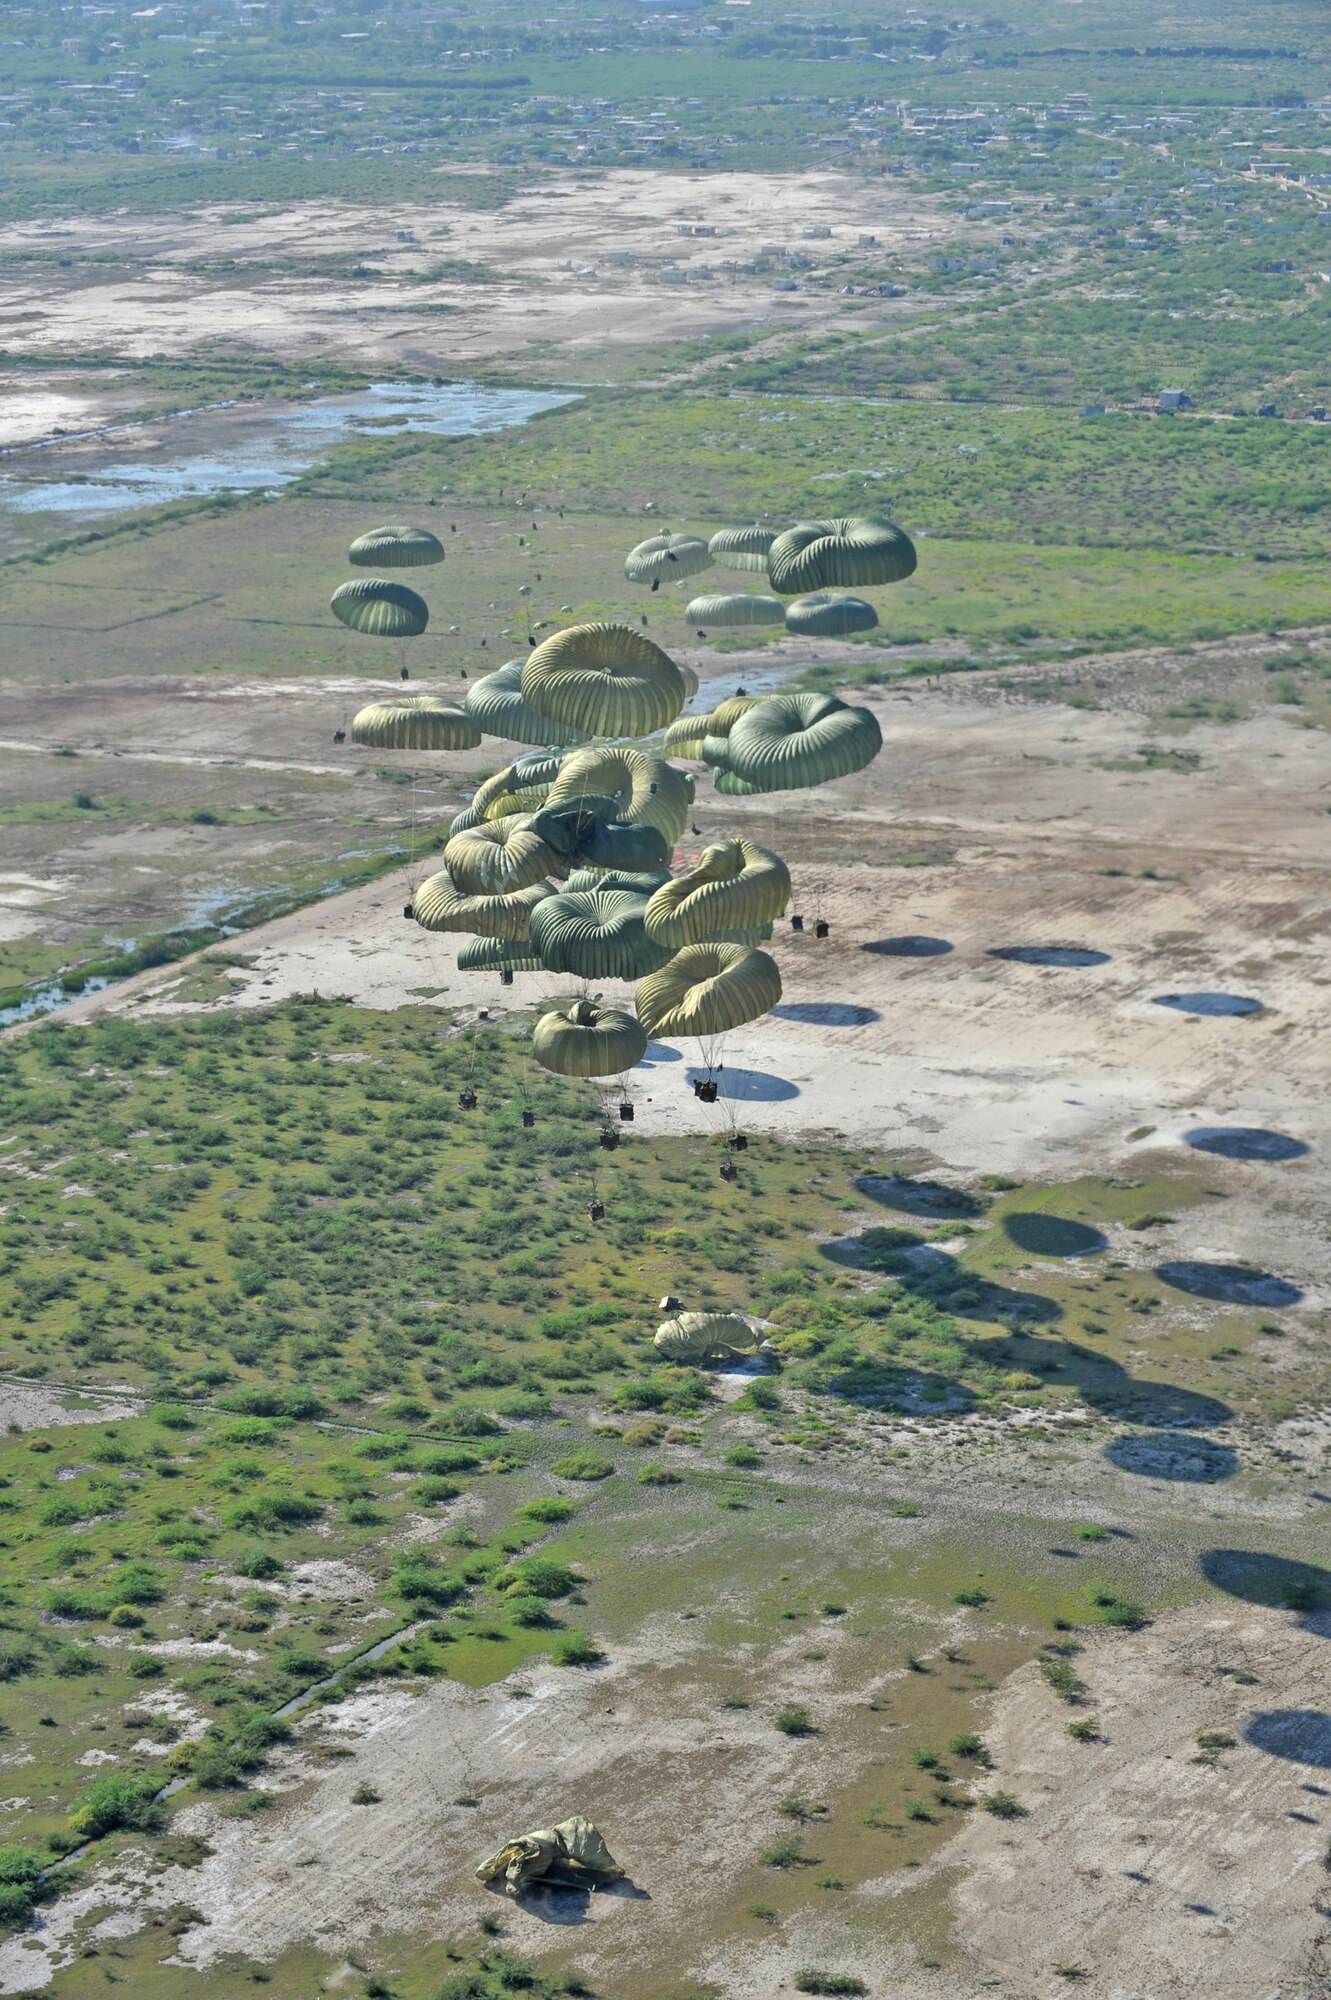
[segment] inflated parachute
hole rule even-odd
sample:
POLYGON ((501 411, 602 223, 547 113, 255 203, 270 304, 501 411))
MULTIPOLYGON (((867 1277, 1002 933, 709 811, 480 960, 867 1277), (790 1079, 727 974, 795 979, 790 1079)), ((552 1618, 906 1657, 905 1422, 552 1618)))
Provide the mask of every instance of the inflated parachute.
POLYGON ((415 568, 437 564, 445 560, 445 551, 440 541, 428 530, 401 524, 390 524, 370 530, 352 542, 347 556, 353 566, 373 568, 415 568))
POLYGON ((663 1359, 680 1364, 754 1353, 761 1343, 761 1336, 746 1317, 737 1313, 684 1312, 662 1323, 654 1334, 654 1347, 663 1359))
POLYGON ((571 892, 590 890, 624 890, 648 898, 672 878, 666 869, 637 872, 612 870, 579 869, 570 873, 564 885, 565 890, 571 892))
POLYGON ((665 743, 667 750, 700 761, 712 761, 707 752, 709 742, 716 757, 724 753, 716 748, 723 745, 731 729, 740 716, 759 704, 762 697, 736 696, 728 698, 711 711, 688 717, 681 717, 666 735, 665 743))
POLYGON ((672 947, 649 939, 644 926, 645 898, 630 891, 561 892, 544 900, 531 914, 531 937, 548 972, 568 973, 585 980, 613 978, 632 981, 661 968, 672 957, 672 947))
POLYGON ((532 829, 560 856, 562 869, 584 868, 636 872, 658 870, 667 864, 672 846, 655 826, 646 823, 632 824, 618 820, 617 802, 612 798, 589 794, 564 804, 545 803, 531 818, 532 829))
POLYGON ((558 772, 561 752, 531 751, 482 782, 473 796, 470 810, 474 810, 480 819, 499 818, 515 812, 531 812, 538 808, 545 800, 558 772))
POLYGON ((399 639, 415 637, 423 633, 428 625, 429 613, 425 600, 407 586, 385 578, 367 577, 351 580, 339 586, 330 600, 330 611, 347 627, 361 634, 378 638, 399 639))
POLYGON ((768 551, 767 572, 772 589, 782 596, 833 589, 853 589, 902 581, 913 573, 918 562, 914 545, 902 529, 889 522, 860 517, 846 517, 820 521, 801 522, 777 537, 768 551))
POLYGON ((785 862, 774 852, 742 838, 710 845, 702 852, 696 865, 655 892, 645 908, 645 934, 659 944, 676 947, 711 938, 719 931, 752 930, 769 924, 785 910, 791 893, 791 878, 785 862))
POLYGON ((551 1072, 570 1077, 616 1076, 633 1067, 646 1052, 648 1037, 639 1021, 625 1012, 603 1009, 588 999, 578 999, 545 1011, 534 1028, 532 1046, 537 1061, 551 1072))
POLYGON ((758 573, 766 573, 768 552, 776 538, 775 531, 755 524, 751 526, 723 529, 711 537, 708 547, 713 563, 732 570, 758 573))
POLYGON ((521 696, 534 711, 599 736, 642 736, 664 727, 677 716, 686 698, 685 683, 678 667, 663 650, 633 628, 613 623, 590 623, 554 633, 529 655, 521 675, 521 696))
POLYGON ((770 792, 816 786, 845 776, 867 766, 883 746, 879 723, 869 709, 845 703, 831 694, 781 694, 764 699, 736 721, 720 749, 719 768, 733 775, 747 791, 770 792))
POLYGON ((838 637, 875 628, 879 623, 876 609, 865 599, 847 593, 819 591, 798 598, 785 609, 784 618, 788 630, 799 635, 838 637))
POLYGON ((575 751, 563 758, 545 802, 549 807, 575 802, 589 794, 612 798, 618 807, 616 817, 629 824, 646 824, 656 827, 672 847, 685 828, 694 783, 660 756, 631 746, 597 746, 575 751))
POLYGON ((640 980, 635 995, 639 1019, 649 1036, 678 1036, 717 1037, 763 1015, 780 1000, 782 988, 777 963, 765 952, 736 944, 705 942, 688 945, 678 952, 664 968, 640 980))
POLYGON ((532 1882, 587 1888, 623 1876, 625 1871, 615 1862, 596 1826, 584 1816, 574 1816, 548 1829, 539 1829, 511 1840, 476 1868, 477 1880, 488 1884, 502 1877, 506 1890, 517 1895, 532 1882))
POLYGON ((631 552, 625 561, 625 574, 630 582, 655 584, 661 581, 686 578, 711 567, 712 560, 707 542, 698 536, 664 532, 640 542, 631 552))
POLYGON ((459 706, 430 695, 404 696, 371 703, 357 712, 351 724, 352 742, 373 747, 427 751, 457 751, 476 748, 482 739, 479 731, 459 706))
POLYGON ((786 621, 786 611, 779 599, 771 595, 739 593, 712 593, 691 599, 686 608, 685 618, 696 627, 720 629, 777 625, 786 621))
POLYGON ((542 960, 528 939, 499 939, 472 935, 458 949, 457 966, 459 971, 496 972, 536 972, 544 969, 542 960))
POLYGON ((444 864, 458 890, 467 895, 507 894, 530 886, 559 870, 559 856, 532 830, 528 815, 514 814, 487 821, 451 836, 444 850, 444 864))
POLYGON ((515 659, 469 686, 463 706, 478 728, 485 734, 517 742, 538 745, 578 745, 588 740, 585 731, 538 713, 525 702, 521 693, 521 678, 527 660, 515 659))
POLYGON ((549 883, 541 882, 514 892, 482 895, 464 893, 457 887, 446 869, 429 876, 413 893, 414 918, 427 930, 469 933, 486 938, 525 939, 529 936, 530 916, 537 904, 555 892, 549 883))

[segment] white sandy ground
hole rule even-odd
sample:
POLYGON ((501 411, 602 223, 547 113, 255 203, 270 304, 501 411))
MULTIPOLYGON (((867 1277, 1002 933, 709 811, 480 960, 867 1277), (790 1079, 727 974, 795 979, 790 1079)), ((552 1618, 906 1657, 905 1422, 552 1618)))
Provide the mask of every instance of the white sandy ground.
POLYGON ((25 1431, 72 1425, 98 1423, 142 1414, 142 1401, 118 1397, 114 1399, 76 1394, 0 1379, 0 1430, 25 1431))
MULTIPOLYGON (((965 232, 969 241, 999 233, 999 226, 964 220, 891 178, 871 183, 838 173, 674 175, 627 169, 589 176, 552 168, 499 209, 482 213, 427 197, 391 210, 329 202, 201 208, 186 215, 116 215, 85 221, 18 223, 0 231, 0 255, 59 247, 63 254, 118 251, 142 269, 108 276, 94 265, 13 265, 0 283, 0 340, 15 355, 185 356, 201 346, 279 354, 288 360, 448 370, 557 345, 565 364, 583 357, 593 375, 597 350, 753 328, 813 328, 846 311, 839 286, 965 232), (826 291, 773 292, 770 278, 722 270, 724 262, 747 263, 772 244, 851 261, 826 291), (363 279, 291 276, 282 266, 317 256, 369 262, 381 276, 363 279), (421 281, 411 277, 449 258, 486 265, 498 282, 421 281), (667 287, 654 279, 663 258, 675 258, 693 281, 667 287), (681 237, 684 221, 717 226, 717 238, 681 237), (806 241, 802 232, 834 217, 832 241, 806 241), (238 259, 238 270, 190 270, 191 262, 238 259), (411 230, 418 241, 399 244, 398 231, 411 230)), ((13 412, 5 443, 96 420, 100 404, 90 401, 81 414, 42 388, 43 407, 13 412)), ((887 324, 913 309, 908 300, 857 300, 857 325, 887 324)))
POLYGON ((591 1674, 538 1669, 511 1683, 471 1692, 452 1682, 367 1693, 302 1727, 302 1747, 283 1754, 273 1780, 284 1802, 261 1821, 224 1820, 209 1803, 186 1807, 176 1828, 205 1836, 212 1850, 201 1866, 153 1874, 131 1853, 45 1913, 39 1931, 0 1947, 0 1992, 36 1991, 88 1938, 127 1936, 155 1913, 186 1902, 206 1920, 182 1937, 176 1962, 204 1971, 231 1952, 258 1963, 305 1944, 336 1956, 397 1932, 445 1939, 468 1931, 484 1908, 502 1908, 509 1944, 606 1977, 713 1981, 729 2000, 767 2000, 809 1963, 866 1977, 871 1993, 976 2000, 983 1991, 1036 2000, 1067 1990, 1057 1965, 1084 1967, 1077 1990, 1108 2000, 1322 2000, 1327 1991, 1326 1851, 1331 1727, 1326 1715, 1326 1623, 1261 1609, 1206 1606, 1166 1614, 1142 1635, 1096 1635, 1076 1662, 1088 1696, 1075 1710, 1060 1702, 1030 1666, 999 1690, 985 1735, 995 1764, 972 1788, 1015 1791, 1028 1815, 1008 1822, 975 1811, 925 1870, 886 1874, 801 1916, 798 1939, 755 1925, 742 1944, 712 1941, 715 1925, 751 1873, 755 1847, 771 1832, 771 1801, 788 1788, 830 1793, 851 1774, 856 1713, 894 1677, 852 1686, 835 1663, 779 1662, 783 1695, 817 1695, 825 1734, 801 1746, 777 1735, 763 1712, 718 1709, 714 1660, 702 1685, 680 1624, 656 1626, 612 1666, 591 1674), (499 1906, 470 1879, 476 1859, 510 1830, 549 1821, 553 1804, 584 1809, 608 1826, 637 1893, 594 1897, 585 1915, 549 1898, 499 1906), (952 1934, 942 1966, 926 1974, 900 1920, 902 1898, 943 1897, 952 1934), (1235 1737, 1215 1765, 1194 1762, 1201 1730, 1235 1737), (1065 1734, 1068 1719, 1096 1714, 1105 1740, 1078 1745, 1065 1734), (344 1743, 355 1755, 328 1766, 309 1755, 309 1739, 344 1743), (362 1784, 382 1794, 378 1807, 351 1802, 362 1784))

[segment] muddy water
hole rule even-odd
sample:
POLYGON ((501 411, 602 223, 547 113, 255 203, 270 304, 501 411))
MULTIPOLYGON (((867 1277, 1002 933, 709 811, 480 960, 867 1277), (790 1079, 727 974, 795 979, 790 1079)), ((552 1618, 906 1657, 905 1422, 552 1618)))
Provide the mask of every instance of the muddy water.
POLYGON ((355 437, 391 436, 411 431, 460 436, 508 428, 576 398, 559 394, 458 383, 377 383, 364 391, 317 398, 305 404, 244 403, 177 413, 171 417, 53 441, 8 456, 0 483, 0 515, 54 515, 65 523, 96 519, 179 500, 258 491, 277 491, 324 459, 333 447, 355 437))

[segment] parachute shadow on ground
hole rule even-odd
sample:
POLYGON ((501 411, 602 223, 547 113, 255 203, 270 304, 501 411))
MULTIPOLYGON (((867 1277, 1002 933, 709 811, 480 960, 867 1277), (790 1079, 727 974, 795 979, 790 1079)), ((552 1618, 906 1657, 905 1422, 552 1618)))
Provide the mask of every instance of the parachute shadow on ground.
POLYGON ((1016 1212, 1004 1216, 1001 1226, 1004 1232, 1016 1246, 1034 1255, 1077 1258, 1108 1249, 1108 1239, 1101 1231, 1083 1223, 1037 1212, 1016 1212))
POLYGON ((1246 1265, 1231 1265, 1191 1260, 1180 1260, 1157 1265, 1155 1275, 1164 1283, 1189 1295, 1225 1303, 1280 1308, 1297 1304, 1303 1297, 1302 1290, 1288 1281, 1246 1265))
POLYGON ((716 1084, 719 1098, 744 1103, 779 1102, 788 1101, 800 1095, 799 1087, 791 1081, 769 1073, 725 1066, 712 1071, 702 1067, 690 1066, 685 1077, 690 1083, 711 1078, 716 1084))
POLYGON ((1331 1714, 1313 1709, 1289 1709, 1257 1712, 1248 1718, 1243 1729, 1244 1739, 1255 1748, 1288 1761, 1324 1769, 1331 1769, 1331 1714))
POLYGON ((927 1243, 910 1230, 871 1228, 857 1236, 835 1239, 820 1245, 820 1254, 841 1266, 895 1278, 905 1294, 927 1299, 944 1311, 962 1317, 1019 1327, 1032 1322, 1054 1322, 1062 1317, 1062 1306, 1044 1295, 1008 1288, 962 1267, 955 1258, 927 1243))
POLYGON ((635 1067, 639 1069, 648 1068, 658 1064, 679 1062, 683 1060, 682 1052, 666 1044, 653 1040, 649 1040, 646 1052, 635 1067))
MULTIPOLYGON (((1137 1435, 1115 1438, 1105 1447, 1105 1458, 1119 1469, 1143 1477, 1157 1478, 1177 1483, 1214 1483, 1235 1475, 1240 1461, 1232 1448, 1208 1437, 1161 1429, 1149 1437, 1137 1435)), ((1192 1392, 1180 1391, 1185 1396, 1192 1392)))
POLYGON ((1264 1003, 1252 997, 1218 992, 1198 992, 1194 993, 1176 993, 1153 996, 1153 1004, 1189 1014, 1211 1017, 1245 1017, 1264 1011, 1264 1003))
POLYGON ((1289 1135, 1266 1128, 1232 1127, 1198 1127, 1183 1133, 1183 1142, 1191 1148, 1229 1158, 1248 1161, 1280 1161, 1305 1156, 1310 1149, 1307 1143, 1289 1135))
POLYGON ((629 1900, 651 1900, 650 1893, 625 1876, 595 1885, 534 1882, 510 1899, 528 1916, 553 1927, 575 1927, 591 1921, 590 1906, 592 1895, 613 1896, 629 1900))
POLYGON ((1285 1556, 1241 1549, 1218 1548, 1205 1551, 1199 1561, 1203 1574, 1210 1583, 1232 1597, 1271 1608, 1307 1613, 1331 1611, 1331 1569, 1285 1556))
POLYGON ((948 940, 920 934, 906 934, 863 943, 860 948, 867 953, 891 957, 924 958, 946 955, 955 948, 948 940))
POLYGON ((829 1002, 793 1002, 779 1004, 768 1010, 773 1017, 794 1022, 835 1027, 854 1027, 867 1025, 882 1018, 877 1010, 868 1006, 849 1003, 829 1002))
POLYGON ((1095 966, 1110 962, 1111 954, 1091 948, 1062 946, 1010 946, 989 949, 986 955, 1010 962, 1065 969, 1095 966))
POLYGON ((874 1202, 886 1207, 939 1220, 959 1219, 978 1216, 984 1213, 984 1204, 974 1196, 945 1184, 898 1175, 862 1175, 855 1180, 856 1188, 874 1202))

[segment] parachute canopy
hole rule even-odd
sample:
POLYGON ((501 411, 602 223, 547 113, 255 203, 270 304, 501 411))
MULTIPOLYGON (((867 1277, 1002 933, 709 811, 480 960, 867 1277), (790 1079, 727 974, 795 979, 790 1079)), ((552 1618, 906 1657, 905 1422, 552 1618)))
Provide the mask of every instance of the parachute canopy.
POLYGON ((494 939, 528 939, 531 912, 539 902, 554 893, 551 884, 542 881, 511 893, 469 894, 459 889, 446 869, 428 877, 413 893, 414 918, 426 929, 434 931, 461 932, 494 939))
POLYGON ((783 694, 767 698, 737 720, 721 748, 720 767, 756 791, 765 792, 803 788, 828 782, 866 767, 883 745, 879 724, 870 709, 847 704, 833 694, 783 694))
POLYGON ((686 608, 685 617, 695 626, 721 629, 782 624, 787 614, 779 599, 771 595, 744 593, 712 593, 691 599, 686 608))
POLYGON ((529 886, 558 871, 558 856, 532 829, 527 815, 513 814, 490 820, 451 836, 444 850, 444 863, 457 889, 468 895, 508 894, 529 886))
POLYGON ((614 870, 620 872, 642 872, 662 869, 669 860, 670 844, 657 828, 647 823, 632 824, 618 820, 616 800, 601 795, 587 794, 565 804, 548 802, 532 815, 532 829, 556 851, 566 869, 583 868, 614 870))
POLYGON ((677 666, 662 649, 633 628, 613 623, 591 623, 564 629, 541 643, 528 657, 521 675, 521 697, 537 712, 593 735, 638 737, 665 727, 679 713, 686 697, 684 680, 677 666))
POLYGON ((533 1032, 533 1052, 540 1065, 557 1074, 576 1077, 616 1075, 633 1067, 646 1052, 648 1036, 637 1019, 625 1012, 603 1009, 590 1000, 578 999, 558 1006, 542 1014, 533 1032))
POLYGON ((343 624, 360 634, 381 638, 399 639, 419 636, 428 626, 429 612, 424 599, 404 584, 380 577, 366 577, 351 580, 339 586, 330 600, 330 610, 343 624))
POLYGON ((707 939, 722 930, 750 930, 767 925, 784 911, 791 893, 791 878, 785 862, 774 852, 741 838, 711 845, 704 850, 693 868, 656 891, 646 906, 645 926, 648 937, 663 945, 677 947, 707 939))
POLYGON ((713 535, 708 545, 711 560, 719 566, 733 570, 760 573, 766 573, 768 552, 776 538, 775 531, 755 524, 751 526, 724 529, 713 535))
POLYGON ((785 609, 784 616, 787 629, 799 635, 839 637, 875 628, 879 622, 876 610, 866 599, 839 592, 817 591, 796 599, 785 609))
POLYGON ((534 972, 544 970, 543 961, 528 939, 499 939, 472 935, 459 947, 457 961, 458 971, 497 972, 510 971, 534 972))
POLYGON ((353 567, 414 568, 436 564, 445 560, 445 551, 440 541, 428 530, 401 524, 390 524, 370 530, 352 542, 347 556, 353 567))
POLYGON ((575 802, 588 794, 612 797, 617 807, 616 817, 627 823, 654 826, 672 847, 684 831, 690 799, 689 780, 659 755, 631 746, 591 746, 563 757, 545 803, 550 807, 575 802))
POLYGON ((537 745, 575 745, 586 741, 586 732, 538 713, 523 700, 520 685, 526 659, 515 659, 470 685, 463 704, 467 713, 483 733, 512 741, 537 745))
POLYGON ((686 578, 711 567, 712 561, 707 541, 697 536, 664 532, 638 543, 625 561, 625 574, 629 581, 637 583, 686 578))
POLYGON ((635 992, 639 1020, 649 1036, 719 1036, 763 1015, 781 999, 781 980, 777 964, 767 953, 740 945, 715 942, 701 942, 684 946, 663 969, 641 979, 635 992))
POLYGON ((373 747, 433 751, 456 751, 478 747, 482 735, 461 708, 432 695, 403 695, 367 705, 356 713, 350 729, 353 742, 373 747))
POLYGON ((767 570, 772 589, 784 596, 831 589, 853 589, 902 581, 914 572, 917 562, 915 547, 903 530, 889 522, 860 517, 847 517, 800 523, 778 536, 769 548, 767 570))
POLYGON ((674 1362, 691 1362, 754 1353, 761 1343, 761 1337, 746 1317, 737 1313, 685 1312, 662 1323, 654 1335, 654 1346, 664 1359, 674 1362))
POLYGON ((539 1881, 556 1886, 592 1887, 599 1882, 622 1877, 625 1871, 615 1862, 596 1826, 580 1814, 547 1829, 539 1829, 511 1840, 476 1868, 476 1878, 484 1884, 503 1878, 505 1889, 517 1895, 529 1884, 539 1881))
POLYGON ((561 892, 548 898, 532 913, 531 936, 548 971, 572 974, 586 980, 613 978, 633 981, 663 966, 672 955, 672 946, 649 939, 644 926, 645 897, 625 890, 561 892))

